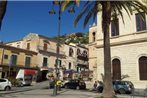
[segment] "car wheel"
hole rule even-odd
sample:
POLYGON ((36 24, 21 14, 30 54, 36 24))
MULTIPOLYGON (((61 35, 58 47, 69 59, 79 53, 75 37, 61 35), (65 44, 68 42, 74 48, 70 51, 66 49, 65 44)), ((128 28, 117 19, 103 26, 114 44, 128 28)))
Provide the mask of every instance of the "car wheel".
POLYGON ((81 88, 78 86, 75 88, 78 90, 81 88))
POLYGON ((5 91, 7 91, 11 90, 11 87, 7 86, 5 87, 5 91))
POLYGON ((23 87, 23 83, 21 83, 20 86, 23 87))
POLYGON ((124 89, 119 89, 119 93, 121 94, 125 94, 126 93, 124 89))

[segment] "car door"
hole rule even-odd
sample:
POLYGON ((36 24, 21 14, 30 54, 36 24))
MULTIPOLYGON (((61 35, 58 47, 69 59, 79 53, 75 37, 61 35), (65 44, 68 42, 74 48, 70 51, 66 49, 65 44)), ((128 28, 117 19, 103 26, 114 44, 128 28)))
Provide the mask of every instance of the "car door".
POLYGON ((70 88, 74 88, 73 87, 74 80, 70 80, 68 84, 69 89, 70 88))
POLYGON ((6 80, 2 79, 0 79, 0 90, 4 90, 4 89, 6 85, 6 80))

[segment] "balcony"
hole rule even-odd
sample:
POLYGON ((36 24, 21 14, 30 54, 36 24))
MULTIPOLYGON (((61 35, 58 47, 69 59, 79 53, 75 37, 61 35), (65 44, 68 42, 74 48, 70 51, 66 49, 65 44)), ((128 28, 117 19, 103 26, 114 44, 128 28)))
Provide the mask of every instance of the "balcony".
POLYGON ((82 55, 78 55, 77 58, 78 59, 85 61, 88 61, 88 56, 86 55, 87 56, 82 55))
POLYGON ((77 59, 77 64, 80 65, 87 67, 88 67, 88 61, 78 60, 77 59))
MULTIPOLYGON (((36 48, 40 51, 47 52, 55 54, 57 53, 56 48, 55 46, 55 49, 53 48, 45 48, 45 50, 43 46, 39 46, 36 48)), ((59 55, 65 55, 65 52, 60 50, 59 53, 59 55)))

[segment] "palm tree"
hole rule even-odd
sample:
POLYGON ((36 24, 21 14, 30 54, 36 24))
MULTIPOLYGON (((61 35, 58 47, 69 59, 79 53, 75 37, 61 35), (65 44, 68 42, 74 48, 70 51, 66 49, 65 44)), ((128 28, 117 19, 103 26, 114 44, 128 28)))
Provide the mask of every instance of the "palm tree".
MULTIPOLYGON (((122 11, 126 11, 129 16, 132 15, 134 10, 138 11, 136 12, 140 12, 145 11, 143 12, 147 13, 147 7, 145 6, 140 2, 136 0, 125 1, 101 1, 95 0, 97 1, 88 1, 84 2, 84 4, 80 13, 79 13, 74 21, 74 25, 76 26, 80 19, 84 17, 84 19, 83 26, 85 27, 90 19, 92 18, 95 19, 97 15, 97 13, 101 12, 102 14, 102 28, 103 36, 104 54, 104 83, 103 98, 113 98, 114 96, 114 91, 112 86, 111 65, 111 56, 109 32, 110 22, 111 22, 111 18, 116 18, 120 15, 124 23, 123 15, 122 11)), ((75 4, 73 1, 67 0, 68 1, 64 1, 62 9, 64 12, 64 10, 69 8, 75 4)))
POLYGON ((6 11, 7 1, 3 0, 1 1, 0 2, 0 31, 1 29, 2 21, 6 11))

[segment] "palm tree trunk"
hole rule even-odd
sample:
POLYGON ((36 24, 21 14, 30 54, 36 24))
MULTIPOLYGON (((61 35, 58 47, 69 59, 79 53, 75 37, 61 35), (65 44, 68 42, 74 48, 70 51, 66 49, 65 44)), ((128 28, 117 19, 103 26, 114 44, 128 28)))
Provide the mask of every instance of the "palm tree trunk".
POLYGON ((1 2, 0 0, 0 29, 1 31, 1 27, 2 21, 6 11, 7 1, 6 0, 2 0, 1 2))
POLYGON ((110 45, 109 30, 111 18, 111 5, 109 1, 106 2, 105 0, 103 3, 102 1, 102 11, 103 9, 102 14, 102 26, 103 34, 104 42, 103 40, 104 44, 104 87, 103 94, 103 98, 113 98, 114 96, 114 91, 112 86, 112 82, 111 69, 111 60, 110 45))

